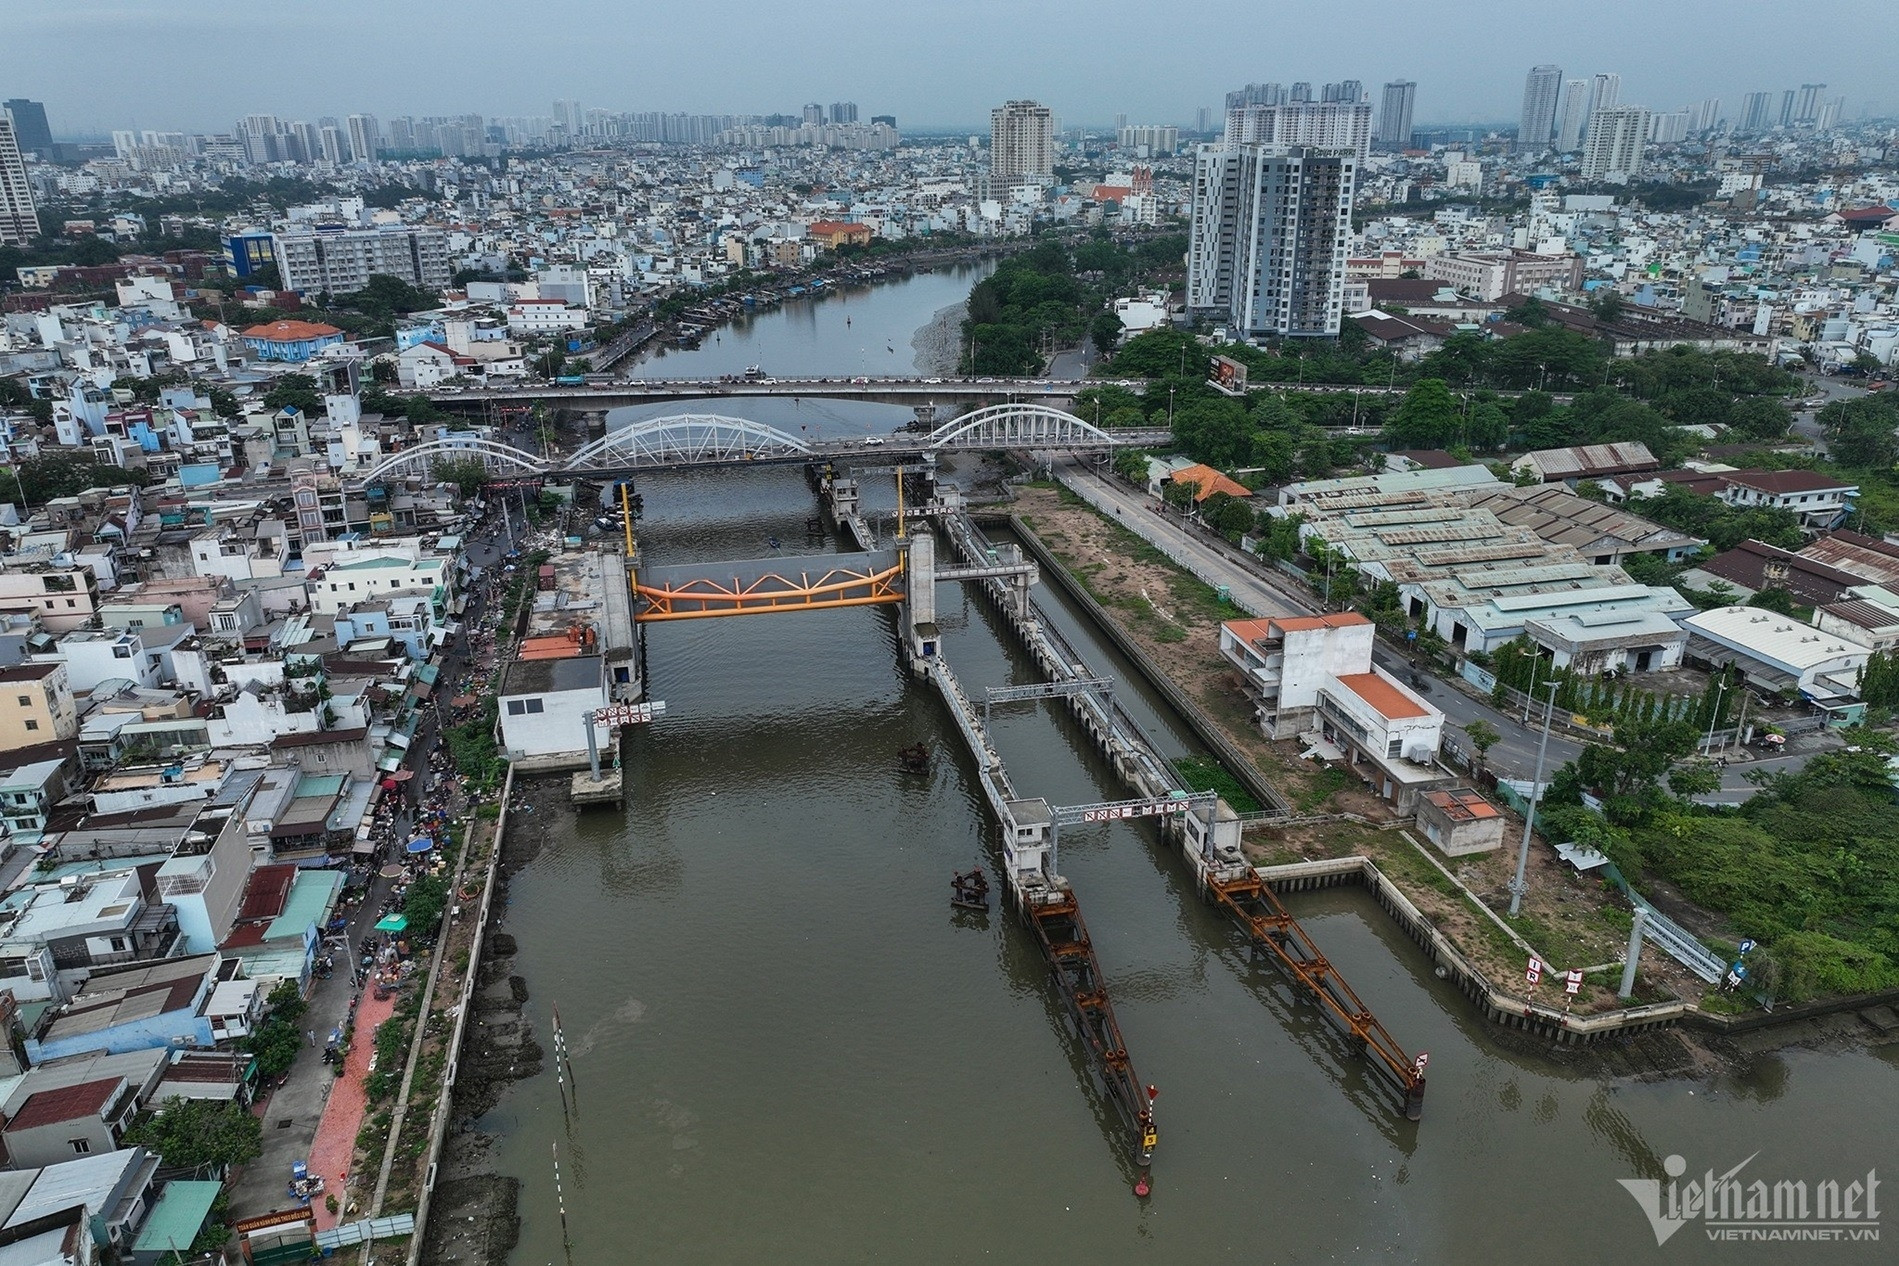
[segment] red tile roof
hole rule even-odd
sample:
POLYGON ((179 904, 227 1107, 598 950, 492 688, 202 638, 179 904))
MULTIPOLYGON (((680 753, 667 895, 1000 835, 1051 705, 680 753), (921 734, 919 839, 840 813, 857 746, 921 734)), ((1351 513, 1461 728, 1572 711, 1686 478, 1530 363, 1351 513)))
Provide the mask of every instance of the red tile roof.
POLYGON ((96 1116, 103 1112, 123 1078, 108 1077, 31 1095, 23 1102, 19 1111, 3 1128, 7 1133, 96 1116))

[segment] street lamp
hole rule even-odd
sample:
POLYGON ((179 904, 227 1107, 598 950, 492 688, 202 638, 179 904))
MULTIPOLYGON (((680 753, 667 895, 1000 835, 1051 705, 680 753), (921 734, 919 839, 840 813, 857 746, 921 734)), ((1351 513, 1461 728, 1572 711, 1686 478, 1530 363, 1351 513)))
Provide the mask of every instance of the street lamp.
POLYGON ((1721 676, 1717 680, 1717 693, 1716 702, 1710 718, 1707 736, 1704 742, 1704 755, 1711 755, 1714 731, 1721 715, 1721 706, 1725 691, 1727 674, 1724 668, 1721 676))
POLYGON ((1509 916, 1514 917, 1519 914, 1522 898, 1527 890, 1527 864, 1537 805, 1540 801, 1543 773, 1553 715, 1554 698, 1561 680, 1553 680, 1545 683, 1549 690, 1543 735, 1540 744, 1526 815, 1525 825, 1514 878, 1509 886, 1511 897, 1509 916))

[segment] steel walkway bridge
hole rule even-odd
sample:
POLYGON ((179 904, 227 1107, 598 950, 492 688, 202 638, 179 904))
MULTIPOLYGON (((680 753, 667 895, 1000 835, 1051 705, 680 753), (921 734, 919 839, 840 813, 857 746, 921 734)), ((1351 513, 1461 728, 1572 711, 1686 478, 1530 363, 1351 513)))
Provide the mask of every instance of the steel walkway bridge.
POLYGON ((1166 429, 1102 429, 1062 410, 1044 404, 1012 403, 990 406, 947 422, 930 432, 823 439, 795 436, 758 422, 714 414, 678 414, 649 420, 613 431, 555 462, 495 440, 459 436, 417 444, 352 474, 359 485, 388 479, 431 478, 440 462, 478 460, 496 477, 545 478, 602 477, 662 469, 757 464, 807 463, 965 451, 1016 450, 1106 452, 1128 447, 1147 447, 1167 443, 1172 437, 1166 429))

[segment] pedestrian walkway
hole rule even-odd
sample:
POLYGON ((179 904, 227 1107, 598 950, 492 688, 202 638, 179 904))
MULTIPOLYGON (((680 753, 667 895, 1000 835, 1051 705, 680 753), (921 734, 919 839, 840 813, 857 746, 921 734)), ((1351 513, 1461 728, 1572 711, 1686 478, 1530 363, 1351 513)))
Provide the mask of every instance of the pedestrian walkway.
MULTIPOLYGON (((375 1052, 375 1031, 395 1010, 397 995, 379 1001, 367 986, 358 1004, 356 1026, 343 1074, 337 1077, 327 1099, 308 1161, 309 1172, 324 1179, 327 1193, 338 1196, 338 1213, 331 1213, 320 1198, 313 1206, 318 1230, 327 1229, 350 1217, 350 1201, 361 1197, 347 1189, 355 1142, 365 1116, 367 1104, 365 1084, 375 1052)), ((374 1179, 372 1171, 364 1177, 374 1179)))

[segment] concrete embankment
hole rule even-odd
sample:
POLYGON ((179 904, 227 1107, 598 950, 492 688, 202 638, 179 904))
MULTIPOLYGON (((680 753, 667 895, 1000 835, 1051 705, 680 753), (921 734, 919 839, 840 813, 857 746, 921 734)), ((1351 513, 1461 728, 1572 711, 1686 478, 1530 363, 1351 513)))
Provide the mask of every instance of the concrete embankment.
POLYGON ((452 1107, 440 1148, 423 1231, 421 1262, 459 1261, 488 1266, 504 1266, 519 1237, 519 1179, 496 1173, 492 1152, 497 1139, 477 1129, 476 1122, 496 1106, 512 1083, 540 1073, 545 1055, 522 1011, 529 995, 526 981, 514 971, 515 938, 505 930, 508 888, 512 876, 536 857, 546 841, 548 831, 566 809, 561 779, 538 779, 516 784, 517 798, 530 811, 508 813, 488 908, 486 931, 467 1002, 463 1036, 456 1055, 452 1107))

